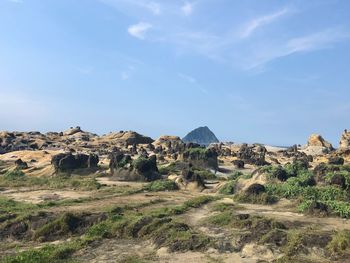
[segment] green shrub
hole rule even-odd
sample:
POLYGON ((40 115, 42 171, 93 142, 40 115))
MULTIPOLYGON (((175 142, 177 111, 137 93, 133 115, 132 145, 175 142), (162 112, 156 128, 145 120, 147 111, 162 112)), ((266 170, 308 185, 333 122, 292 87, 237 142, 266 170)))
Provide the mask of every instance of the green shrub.
POLYGON ((144 190, 153 192, 162 191, 172 191, 177 190, 179 189, 177 185, 174 181, 165 179, 167 180, 157 180, 150 183, 144 187, 144 190))

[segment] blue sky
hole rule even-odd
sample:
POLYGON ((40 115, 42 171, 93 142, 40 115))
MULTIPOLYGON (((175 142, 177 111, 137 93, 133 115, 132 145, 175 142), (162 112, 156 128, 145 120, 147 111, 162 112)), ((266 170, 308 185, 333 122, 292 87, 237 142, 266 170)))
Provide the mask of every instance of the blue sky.
POLYGON ((134 130, 155 138, 162 134, 169 134, 183 136, 192 129, 204 125, 209 126, 222 141, 257 142, 281 145, 297 143, 304 144, 311 133, 320 133, 336 146, 343 129, 350 128, 350 66, 350 1, 344 0, 274 0, 187 0, 0 0, 0 130, 63 130, 70 126, 80 125, 84 129, 101 134, 121 130, 134 130))

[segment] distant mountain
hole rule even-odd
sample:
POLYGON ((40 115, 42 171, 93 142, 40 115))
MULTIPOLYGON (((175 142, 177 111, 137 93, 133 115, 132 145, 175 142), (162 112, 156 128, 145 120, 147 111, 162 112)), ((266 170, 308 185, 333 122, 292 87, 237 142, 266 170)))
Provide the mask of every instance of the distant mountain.
POLYGON ((218 143, 219 141, 215 135, 209 128, 205 126, 206 127, 200 127, 192 131, 185 136, 182 140, 187 143, 188 142, 197 143, 201 145, 208 145, 212 143, 218 143))

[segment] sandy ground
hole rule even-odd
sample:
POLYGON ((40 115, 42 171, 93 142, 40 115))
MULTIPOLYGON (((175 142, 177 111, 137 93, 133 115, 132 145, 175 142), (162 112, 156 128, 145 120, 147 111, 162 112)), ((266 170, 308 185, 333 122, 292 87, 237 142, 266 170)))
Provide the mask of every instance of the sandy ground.
POLYGON ((91 196, 91 193, 90 193, 86 191, 79 191, 49 190, 34 190, 36 191, 29 190, 19 191, 9 190, 5 190, 7 191, 0 192, 0 196, 4 196, 15 200, 16 201, 21 201, 36 204, 46 201, 50 201, 51 200, 53 201, 69 199, 76 199, 85 198, 91 196))

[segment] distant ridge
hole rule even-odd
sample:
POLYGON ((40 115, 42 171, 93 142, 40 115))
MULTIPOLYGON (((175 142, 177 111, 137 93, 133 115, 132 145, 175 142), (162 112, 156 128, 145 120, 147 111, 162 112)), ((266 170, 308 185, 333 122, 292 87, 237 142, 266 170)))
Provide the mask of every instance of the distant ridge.
POLYGON ((213 132, 206 126, 202 127, 200 127, 195 129, 186 135, 182 140, 187 143, 189 142, 196 143, 207 146, 208 145, 212 143, 218 143, 219 141, 213 132))

